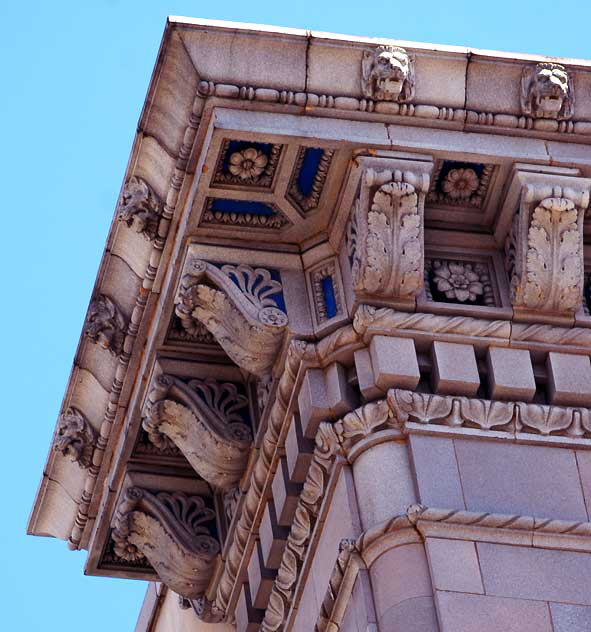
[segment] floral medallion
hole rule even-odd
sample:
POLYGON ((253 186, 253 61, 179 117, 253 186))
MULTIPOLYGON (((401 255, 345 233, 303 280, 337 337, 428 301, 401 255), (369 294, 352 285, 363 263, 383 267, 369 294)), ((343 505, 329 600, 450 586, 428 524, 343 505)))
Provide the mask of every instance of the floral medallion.
POLYGON ((268 143, 262 143, 251 141, 226 140, 223 141, 212 181, 212 186, 225 186, 257 188, 271 188, 281 152, 282 146, 268 143))

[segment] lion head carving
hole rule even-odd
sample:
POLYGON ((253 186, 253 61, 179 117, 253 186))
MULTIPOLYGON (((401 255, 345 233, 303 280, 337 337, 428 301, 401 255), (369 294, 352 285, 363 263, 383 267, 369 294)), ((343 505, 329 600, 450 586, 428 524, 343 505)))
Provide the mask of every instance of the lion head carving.
POLYGON ((54 449, 60 452, 65 456, 71 456, 73 461, 78 463, 83 468, 87 468, 91 465, 94 446, 96 442, 96 432, 80 411, 73 407, 69 407, 67 411, 60 416, 54 443, 54 449))
POLYGON ((414 95, 414 60, 403 48, 391 46, 381 46, 373 49, 363 51, 361 84, 363 95, 368 99, 405 103, 409 102, 414 95))
POLYGON ((544 118, 560 120, 566 120, 571 119, 574 113, 574 95, 572 83, 567 71, 562 65, 551 63, 540 63, 535 66, 527 66, 523 68, 521 86, 521 106, 523 114, 536 118, 544 118))
POLYGON ((100 294, 90 304, 86 321, 83 330, 84 334, 95 343, 111 351, 113 354, 118 355, 122 352, 126 328, 126 322, 124 317, 113 301, 107 296, 100 294))
POLYGON ((126 183, 122 191, 118 204, 117 212, 119 220, 124 222, 147 239, 151 240, 155 238, 158 230, 158 225, 162 210, 162 206, 159 199, 146 182, 139 177, 133 176, 126 183))

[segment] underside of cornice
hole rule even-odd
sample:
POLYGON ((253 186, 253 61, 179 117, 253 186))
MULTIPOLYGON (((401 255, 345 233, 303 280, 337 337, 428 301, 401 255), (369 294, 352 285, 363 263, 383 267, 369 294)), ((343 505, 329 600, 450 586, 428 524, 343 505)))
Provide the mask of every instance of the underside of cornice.
MULTIPOLYGON (((72 548, 89 548, 87 573, 159 580, 189 601, 204 620, 231 620, 288 438, 305 454, 297 483, 297 510, 261 630, 279 630, 288 612, 302 559, 332 467, 354 462, 371 445, 421 434, 533 445, 591 447, 591 361, 591 223, 589 219, 591 116, 591 63, 398 42, 367 40, 300 31, 174 19, 167 26, 91 300, 48 461, 29 525, 29 532, 64 538, 72 548), (467 379, 445 379, 456 352, 469 369, 467 379), (504 362, 517 362, 523 370, 511 384, 504 362), (568 383, 572 366, 580 382, 568 383)), ((529 519, 450 514, 418 507, 393 522, 416 535, 437 525, 545 529, 529 519)), ((586 534, 587 525, 564 528, 586 534)))

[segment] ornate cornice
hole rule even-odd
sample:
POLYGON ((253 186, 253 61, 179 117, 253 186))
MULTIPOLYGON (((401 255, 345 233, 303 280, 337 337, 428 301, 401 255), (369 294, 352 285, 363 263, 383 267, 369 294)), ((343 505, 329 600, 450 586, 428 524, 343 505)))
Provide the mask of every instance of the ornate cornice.
POLYGON ((207 588, 213 569, 213 563, 220 549, 218 541, 210 535, 209 529, 204 525, 215 519, 215 513, 205 505, 205 501, 199 496, 189 496, 180 492, 173 493, 165 492, 154 493, 138 487, 130 487, 125 492, 116 512, 112 537, 115 543, 115 554, 123 560, 134 560, 146 557, 164 584, 183 597, 194 598, 202 594, 207 588))
POLYGON ((74 407, 69 407, 66 412, 61 414, 59 418, 54 443, 54 449, 66 456, 71 456, 73 461, 77 463, 82 469, 86 469, 91 466, 93 452, 97 439, 97 433, 86 418, 79 410, 74 407))
POLYGON ((348 232, 348 249, 352 264, 353 284, 355 291, 373 295, 382 298, 395 298, 412 299, 423 288, 424 266, 424 201, 429 188, 429 174, 410 171, 369 169, 363 172, 359 195, 354 204, 348 232))
POLYGON ((584 212, 589 203, 589 190, 576 190, 551 185, 543 186, 525 185, 522 191, 519 211, 515 215, 512 229, 506 244, 507 267, 511 278, 511 297, 514 307, 523 310, 533 310, 540 313, 571 315, 581 306, 584 281, 583 250, 583 224, 584 212))
POLYGON ((269 270, 242 265, 224 265, 220 267, 198 259, 194 259, 186 266, 176 298, 176 313, 187 331, 192 331, 198 322, 203 323, 230 357, 241 367, 259 376, 268 374, 276 360, 283 342, 288 320, 286 313, 278 305, 274 297, 282 291, 281 282, 272 278, 269 270))
POLYGON ((194 379, 186 383, 172 375, 162 375, 157 378, 148 398, 143 426, 153 444, 164 449, 172 443, 176 445, 199 475, 217 489, 228 491, 237 484, 245 470, 252 441, 252 433, 244 418, 244 411, 248 406, 248 399, 237 391, 236 384, 194 379))

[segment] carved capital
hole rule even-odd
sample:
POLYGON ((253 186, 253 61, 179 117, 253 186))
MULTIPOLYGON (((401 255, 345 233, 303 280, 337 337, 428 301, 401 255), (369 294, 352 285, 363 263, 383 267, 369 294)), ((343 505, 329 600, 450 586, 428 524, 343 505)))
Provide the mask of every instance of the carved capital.
POLYGON ((514 217, 512 228, 506 242, 506 264, 511 280, 511 298, 514 308, 564 316, 572 314, 581 306, 584 281, 583 252, 583 226, 584 212, 589 202, 589 190, 579 191, 557 186, 526 185, 522 190, 519 210, 514 217))
POLYGON ((523 114, 536 118, 542 118, 558 120, 570 120, 574 114, 574 92, 573 81, 565 67, 559 64, 545 62, 524 67, 522 72, 520 100, 523 114))
POLYGON ((125 184, 120 196, 117 208, 117 214, 119 221, 123 221, 131 228, 149 240, 153 240, 157 236, 159 220, 162 214, 163 205, 150 186, 141 178, 133 176, 125 184))
POLYGON ((91 301, 83 330, 84 335, 90 339, 93 343, 98 344, 115 355, 120 355, 123 350, 123 345, 127 328, 127 324, 126 319, 114 301, 104 294, 100 294, 91 301))
POLYGON ((349 254, 352 262, 352 277, 355 291, 384 298, 412 299, 422 289, 424 281, 424 232, 423 221, 425 196, 429 188, 429 174, 409 171, 391 170, 376 170, 369 168, 363 172, 359 194, 354 204, 348 235, 349 254))
POLYGON ((403 48, 392 46, 381 46, 372 49, 368 49, 363 52, 361 73, 361 89, 365 98, 382 101, 391 101, 401 103, 408 103, 413 99, 415 86, 414 73, 414 58, 403 48))
POLYGON ((187 598, 196 598, 206 590, 212 573, 214 560, 220 549, 218 541, 211 535, 207 525, 215 519, 214 511, 206 506, 204 499, 199 496, 190 496, 181 492, 163 492, 153 493, 140 487, 130 487, 125 492, 116 512, 112 537, 115 543, 115 554, 122 559, 130 561, 147 558, 163 583, 180 595, 187 598))
POLYGON ((198 474, 216 488, 228 491, 239 482, 246 466, 252 439, 252 433, 244 418, 244 412, 248 406, 248 399, 238 392, 236 385, 208 380, 193 379, 186 383, 171 375, 160 375, 148 397, 143 425, 153 443, 160 448, 166 448, 172 443, 177 446, 198 474))
POLYGON ((242 265, 225 265, 218 267, 210 263, 197 259, 190 261, 182 278, 176 301, 176 313, 186 331, 191 333, 199 322, 206 326, 226 352, 240 367, 260 376, 268 374, 277 358, 288 322, 287 314, 280 308, 276 299, 282 292, 281 282, 272 278, 269 270, 242 265))
POLYGON ((60 415, 54 442, 54 449, 60 452, 65 456, 71 456, 73 462, 76 462, 83 470, 91 466, 94 447, 96 443, 97 433, 80 411, 74 407, 69 407, 66 412, 60 415))

